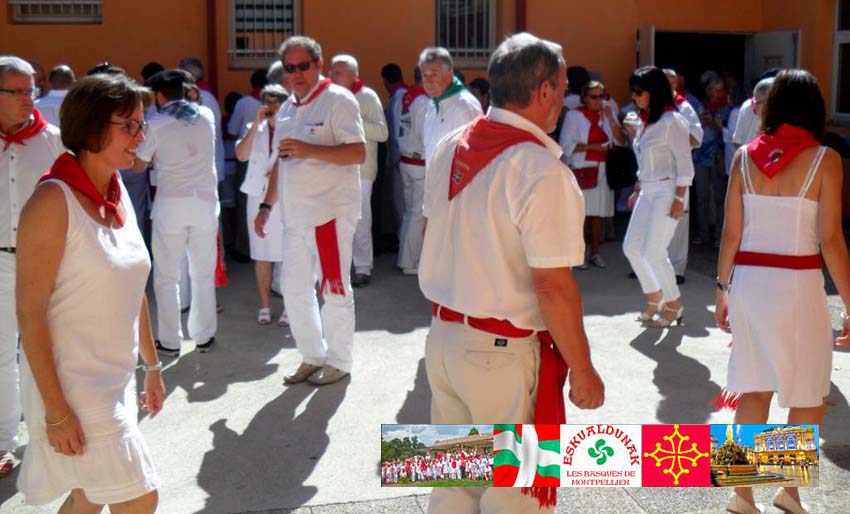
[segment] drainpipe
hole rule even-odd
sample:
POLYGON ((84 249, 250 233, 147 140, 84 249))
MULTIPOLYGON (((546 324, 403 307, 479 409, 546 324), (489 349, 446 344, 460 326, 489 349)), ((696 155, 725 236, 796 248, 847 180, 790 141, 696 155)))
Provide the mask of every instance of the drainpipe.
POLYGON ((217 59, 218 54, 217 45, 217 12, 215 0, 207 0, 207 42, 208 52, 206 66, 206 78, 212 90, 213 94, 217 95, 218 66, 217 59))
POLYGON ((516 26, 516 31, 517 33, 525 31, 527 23, 526 19, 527 13, 527 4, 526 0, 516 0, 515 8, 516 26))

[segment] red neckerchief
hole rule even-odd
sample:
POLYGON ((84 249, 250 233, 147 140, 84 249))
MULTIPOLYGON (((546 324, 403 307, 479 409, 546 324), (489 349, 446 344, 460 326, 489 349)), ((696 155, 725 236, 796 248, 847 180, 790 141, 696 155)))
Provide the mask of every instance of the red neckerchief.
MULTIPOLYGON (((590 111, 587 107, 583 106, 576 109, 581 112, 590 123, 590 127, 587 144, 593 144, 606 143, 610 140, 607 135, 601 127, 602 119, 602 113, 599 111, 590 111)), ((593 162, 605 162, 607 156, 606 152, 586 151, 585 160, 593 162)))
POLYGON ((52 179, 57 179, 64 182, 93 201, 98 205, 101 216, 105 218, 105 211, 113 213, 115 220, 119 226, 123 226, 124 221, 118 211, 118 206, 121 202, 121 189, 116 171, 111 177, 106 198, 99 192, 76 158, 70 152, 65 152, 55 161, 48 172, 39 179, 39 183, 52 179))
POLYGON ((330 78, 326 78, 320 82, 315 90, 307 99, 302 102, 293 94, 293 106, 298 107, 303 106, 308 104, 314 100, 317 97, 326 89, 330 86, 331 82, 330 78))
POLYGON ((362 90, 365 85, 363 81, 358 78, 354 82, 350 87, 351 92, 356 95, 360 90, 362 90))
POLYGON ((410 87, 408 89, 402 98, 402 113, 405 114, 408 112, 410 107, 417 97, 426 94, 423 87, 417 84, 410 87))
POLYGON ((25 141, 39 134, 46 129, 48 125, 43 116, 38 109, 33 108, 33 120, 30 124, 13 134, 6 135, 0 134, 0 140, 5 142, 3 152, 7 151, 12 144, 26 146, 25 141))
POLYGON ((261 100, 260 91, 261 93, 262 88, 253 88, 250 94, 250 96, 258 100, 261 100))
POLYGON ((790 161, 805 149, 820 145, 810 132, 802 128, 788 124, 781 124, 773 134, 762 134, 755 138, 747 147, 748 154, 759 169, 763 173, 770 179, 774 178, 790 161))
MULTIPOLYGON (((639 113, 639 117, 643 122, 645 126, 649 124, 649 114, 646 110, 641 110, 639 113)), ((677 109, 672 106, 669 106, 665 107, 663 112, 671 112, 676 110, 677 109)))
POLYGON ((390 85, 389 92, 389 93, 391 97, 401 88, 408 89, 408 88, 407 84, 402 81, 400 81, 390 85))
POLYGON ((682 104, 687 101, 686 100, 686 99, 683 95, 676 93, 674 95, 674 101, 677 106, 682 104))
POLYGON ((482 115, 474 120, 462 133, 457 145, 452 163, 448 195, 450 201, 472 181, 492 160, 506 149, 514 145, 525 142, 530 142, 543 146, 539 138, 527 131, 507 124, 495 122, 482 115))
POLYGON ((212 89, 210 84, 206 81, 202 79, 200 79, 196 81, 196 83, 197 87, 202 90, 212 93, 212 89))

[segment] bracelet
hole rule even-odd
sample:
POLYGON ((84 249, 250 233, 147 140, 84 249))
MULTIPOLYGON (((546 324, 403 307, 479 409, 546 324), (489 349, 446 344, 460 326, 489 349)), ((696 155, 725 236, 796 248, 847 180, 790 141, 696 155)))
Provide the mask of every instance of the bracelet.
POLYGON ((259 210, 266 209, 269 211, 273 210, 272 209, 272 205, 264 202, 263 202, 259 204, 259 210))
POLYGON ((45 424, 49 427, 57 427, 63 424, 70 418, 71 413, 70 409, 67 414, 60 421, 53 423, 47 421, 47 418, 45 418, 45 424))
POLYGON ((675 196, 675 200, 680 202, 684 204, 685 200, 685 197, 683 196, 675 196))
POLYGON ((161 361, 159 361, 154 364, 142 364, 137 367, 137 369, 142 369, 146 372, 156 371, 160 371, 163 369, 163 365, 161 361))

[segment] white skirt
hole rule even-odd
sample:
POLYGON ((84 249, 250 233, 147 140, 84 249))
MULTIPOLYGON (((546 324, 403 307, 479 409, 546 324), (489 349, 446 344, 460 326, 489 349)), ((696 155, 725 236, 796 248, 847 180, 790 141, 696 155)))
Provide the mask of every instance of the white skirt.
POLYGON ((613 217, 615 204, 614 191, 607 185, 606 166, 603 161, 599 166, 597 187, 590 189, 583 189, 582 193, 584 197, 585 205, 585 212, 586 216, 597 217, 613 217))
POLYGON ((263 199, 261 196, 249 196, 247 198, 246 208, 248 231, 249 235, 250 255, 252 259, 256 261, 279 262, 283 260, 283 225, 280 216, 279 205, 274 206, 265 227, 266 234, 264 238, 259 237, 254 230, 254 221, 259 209, 259 205, 263 199))

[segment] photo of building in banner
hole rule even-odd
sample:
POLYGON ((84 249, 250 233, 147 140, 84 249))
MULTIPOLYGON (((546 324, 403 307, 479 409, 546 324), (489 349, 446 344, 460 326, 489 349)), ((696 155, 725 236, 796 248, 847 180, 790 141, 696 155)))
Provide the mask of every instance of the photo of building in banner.
POLYGON ((711 425, 711 439, 712 483, 717 486, 774 486, 778 484, 789 487, 811 487, 817 485, 819 473, 818 444, 818 425, 711 425))
POLYGON ((406 487, 484 487, 493 485, 493 425, 382 425, 381 454, 381 486, 406 487))

